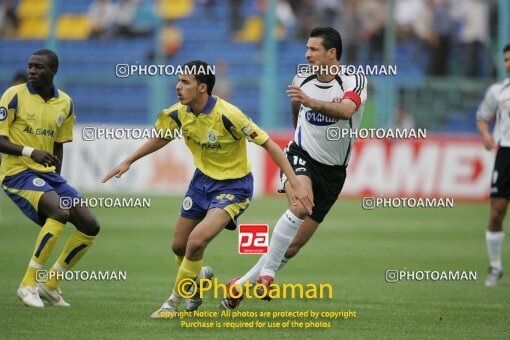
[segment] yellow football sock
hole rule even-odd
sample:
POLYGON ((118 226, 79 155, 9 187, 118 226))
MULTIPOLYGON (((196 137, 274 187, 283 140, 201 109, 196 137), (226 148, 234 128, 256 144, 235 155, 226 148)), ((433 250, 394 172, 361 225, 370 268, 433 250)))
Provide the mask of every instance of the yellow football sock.
POLYGON ((185 284, 179 285, 180 281, 184 279, 189 279, 194 280, 199 274, 203 264, 203 260, 193 261, 184 258, 179 268, 177 275, 176 281, 173 292, 177 293, 177 294, 182 296, 183 289, 189 289, 189 285, 185 284))
POLYGON ((47 218, 45 223, 41 229, 37 239, 34 252, 26 272, 21 283, 24 286, 32 286, 36 284, 36 271, 42 268, 44 264, 50 256, 57 241, 64 229, 64 224, 53 219, 47 218))
POLYGON ((57 289, 60 284, 60 278, 55 274, 58 272, 64 272, 75 266, 76 264, 89 249, 97 236, 90 236, 76 230, 69 238, 62 252, 53 266, 49 275, 50 280, 45 283, 50 289, 57 289))
POLYGON ((32 266, 35 264, 31 261, 22 280, 21 285, 26 286, 32 286, 36 285, 36 271, 42 269, 42 266, 32 266))
POLYGON ((175 255, 175 260, 178 265, 179 266, 180 266, 182 262, 184 257, 182 256, 175 255))

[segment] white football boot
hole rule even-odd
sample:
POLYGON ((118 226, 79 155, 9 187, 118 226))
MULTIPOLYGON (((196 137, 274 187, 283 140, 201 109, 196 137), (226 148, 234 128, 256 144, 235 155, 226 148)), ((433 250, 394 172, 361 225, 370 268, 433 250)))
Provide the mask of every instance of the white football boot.
POLYGON ((489 274, 485 282, 485 286, 489 287, 493 287, 498 285, 499 282, 503 275, 503 271, 504 270, 493 267, 489 267, 489 274))
POLYGON ((37 289, 38 293, 40 297, 41 298, 49 302, 52 306, 68 307, 71 305, 68 303, 63 299, 62 292, 60 289, 53 290, 48 287, 43 283, 39 283, 37 289))
POLYGON ((26 286, 20 285, 18 289, 17 294, 19 298, 26 306, 40 308, 44 307, 44 304, 40 298, 37 291, 37 286, 26 286))
POLYGON ((155 319, 170 319, 174 318, 178 316, 178 307, 176 303, 171 299, 169 299, 164 302, 163 306, 151 314, 150 318, 155 319))

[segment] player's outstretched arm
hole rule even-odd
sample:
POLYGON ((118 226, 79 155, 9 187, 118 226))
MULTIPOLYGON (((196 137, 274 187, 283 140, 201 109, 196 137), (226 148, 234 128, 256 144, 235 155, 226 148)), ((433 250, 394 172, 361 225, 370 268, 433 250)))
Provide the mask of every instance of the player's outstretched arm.
POLYGON ((280 167, 287 177, 292 188, 293 197, 292 198, 292 204, 296 205, 298 200, 305 208, 309 214, 312 214, 313 203, 309 196, 306 192, 302 187, 295 174, 290 164, 284 155, 282 151, 278 146, 273 140, 269 139, 269 140, 262 145, 262 146, 268 153, 274 162, 280 167))
POLYGON ((487 150, 491 150, 495 148, 495 143, 493 138, 489 130, 489 125, 487 121, 478 118, 477 123, 477 128, 482 138, 482 139, 484 146, 487 150))
POLYGON ((156 151, 168 144, 171 141, 161 138, 153 138, 146 142, 139 148, 130 156, 120 164, 112 170, 102 179, 102 183, 106 182, 113 177, 120 178, 123 174, 129 170, 131 164, 132 164, 139 159, 156 151))
POLYGON ((60 164, 60 160, 54 155, 45 151, 41 150, 37 150, 29 147, 25 147, 17 144, 12 143, 7 137, 1 135, 0 140, 0 152, 6 154, 18 156, 27 156, 36 162, 43 165, 47 167, 53 166, 57 166, 60 164))
POLYGON ((305 94, 299 86, 295 85, 289 85, 289 90, 288 88, 287 93, 292 103, 296 103, 301 104, 311 109, 321 113, 329 117, 344 120, 349 120, 357 109, 357 105, 352 100, 347 98, 342 100, 340 103, 326 102, 314 99, 305 94))

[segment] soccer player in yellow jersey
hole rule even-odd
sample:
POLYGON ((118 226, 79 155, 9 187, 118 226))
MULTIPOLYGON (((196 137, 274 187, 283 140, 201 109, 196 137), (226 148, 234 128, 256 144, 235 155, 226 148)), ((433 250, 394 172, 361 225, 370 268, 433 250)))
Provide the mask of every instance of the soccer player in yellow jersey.
MULTIPOLYGON (((293 190, 292 200, 295 205, 298 201, 311 212, 312 202, 301 186, 289 163, 280 148, 271 140, 269 136, 236 107, 220 98, 211 95, 216 80, 207 63, 198 60, 184 64, 184 74, 180 75, 176 89, 179 102, 160 113, 156 125, 156 129, 164 132, 182 128, 182 135, 187 146, 193 154, 196 170, 182 204, 181 212, 176 224, 172 248, 179 266, 174 288, 169 299, 165 301, 162 307, 152 314, 153 318, 167 317, 177 310, 183 302, 186 310, 195 310, 202 302, 198 295, 186 301, 179 293, 179 284, 184 279, 193 279, 213 276, 210 267, 203 267, 203 254, 209 242, 225 228, 232 230, 236 228, 236 220, 250 204, 253 191, 253 181, 246 148, 247 140, 263 147, 288 177, 293 190)), ((167 145, 172 139, 155 138, 148 141, 117 167, 107 174, 103 181, 105 182, 114 176, 119 177, 128 170, 133 162, 167 145)))
POLYGON ((63 143, 71 142, 73 137, 72 130, 75 120, 75 113, 71 98, 52 84, 58 69, 58 57, 52 50, 39 50, 31 56, 28 63, 28 83, 10 87, 0 98, 0 148, 3 158, 0 170, 0 182, 5 192, 28 218, 42 226, 37 239, 34 251, 17 293, 24 304, 33 307, 44 307, 41 297, 56 306, 70 306, 63 300, 57 273, 71 269, 89 249, 99 231, 99 225, 95 217, 87 207, 74 207, 67 209, 60 207, 60 197, 81 198, 80 194, 60 176, 61 165, 63 156, 63 143), (46 263, 68 220, 78 229, 70 237, 60 255, 47 276, 48 280, 36 273, 46 263))

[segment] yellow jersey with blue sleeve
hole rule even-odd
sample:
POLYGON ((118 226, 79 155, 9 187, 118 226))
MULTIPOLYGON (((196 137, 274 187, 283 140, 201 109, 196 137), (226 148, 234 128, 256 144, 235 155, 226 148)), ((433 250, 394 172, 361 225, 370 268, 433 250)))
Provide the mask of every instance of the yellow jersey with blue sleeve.
MULTIPOLYGON (((14 144, 31 147, 48 152, 53 154, 54 142, 63 143, 72 141, 73 137, 72 131, 76 118, 72 101, 67 94, 53 86, 54 96, 46 102, 29 83, 11 87, 5 91, 0 100, 0 136, 5 136, 14 144)), ((37 163, 29 157, 3 154, 0 172, 0 181, 7 176, 11 176, 28 169, 42 173, 55 172, 55 166, 47 167, 37 163)))
MULTIPOLYGON (((269 136, 235 106, 218 97, 210 96, 202 112, 197 116, 192 112, 190 107, 178 103, 161 112, 155 125, 156 129, 165 136, 170 136, 175 136, 174 131, 181 129, 183 137, 187 146, 193 154, 195 166, 204 174, 216 180, 239 179, 250 173, 251 167, 247 154, 246 140, 261 145, 268 141, 269 136)), ((166 140, 173 140, 170 137, 166 140)))

